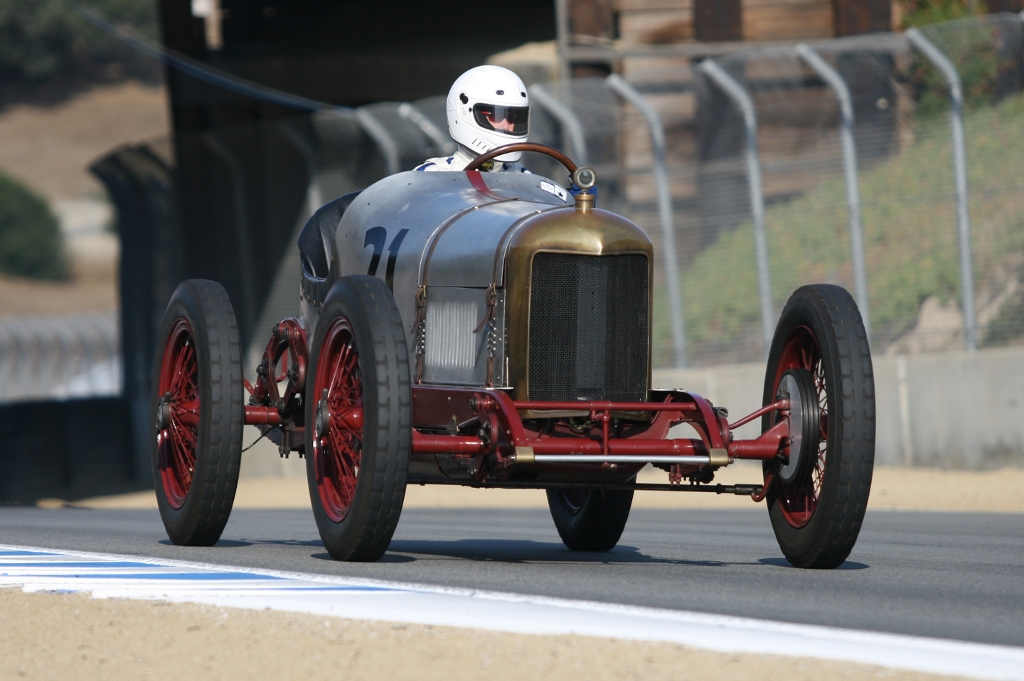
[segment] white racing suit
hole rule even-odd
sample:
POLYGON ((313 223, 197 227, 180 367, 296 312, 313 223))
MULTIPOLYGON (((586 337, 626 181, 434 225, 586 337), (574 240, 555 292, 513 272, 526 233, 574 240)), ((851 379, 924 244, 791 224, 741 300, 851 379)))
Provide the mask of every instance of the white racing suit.
MULTIPOLYGON (((460 144, 453 156, 432 158, 415 168, 416 171, 462 171, 473 160, 478 157, 460 144)), ((502 162, 494 160, 486 162, 480 170, 486 172, 514 172, 531 173, 518 162, 502 162)))

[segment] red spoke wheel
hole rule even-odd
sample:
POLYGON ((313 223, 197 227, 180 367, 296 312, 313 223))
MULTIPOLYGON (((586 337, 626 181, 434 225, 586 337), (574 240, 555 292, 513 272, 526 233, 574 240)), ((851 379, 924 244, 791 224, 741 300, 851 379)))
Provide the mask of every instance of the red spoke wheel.
POLYGON ((191 485, 194 471, 198 436, 198 414, 200 401, 198 367, 192 330, 186 318, 179 318, 176 322, 167 343, 164 353, 157 393, 160 397, 157 409, 157 438, 159 478, 168 503, 173 509, 178 510, 183 506, 191 485))
POLYGON ((394 533, 404 500, 411 443, 411 382, 403 324, 390 291, 381 279, 365 276, 344 277, 332 287, 319 314, 313 334, 306 397, 306 422, 307 477, 314 514, 323 543, 333 559, 354 561, 374 561, 384 554, 394 533))
MULTIPOLYGON (((772 525, 783 553, 794 566, 808 568, 833 568, 845 561, 856 541, 866 508, 873 468, 875 421, 873 370, 866 333, 857 306, 847 291, 835 285, 813 285, 799 288, 787 302, 772 342, 766 374, 763 403, 767 405, 783 395, 791 399, 790 440, 785 459, 765 463, 765 473, 774 475, 766 498, 772 525)), ((763 430, 770 428, 780 416, 771 413, 763 418, 763 430)))
POLYGON ((353 419, 350 415, 362 410, 363 388, 355 341, 350 323, 342 316, 332 321, 322 346, 313 395, 319 395, 313 422, 312 451, 319 495, 324 511, 331 521, 337 523, 343 521, 351 507, 355 492, 361 460, 363 429, 357 419, 353 419))
POLYGON ((610 490, 578 488, 548 489, 547 496, 550 512, 559 535, 566 547, 573 551, 592 552, 606 552, 615 547, 627 523, 633 497, 633 490, 610 490))
POLYGON ((157 500, 161 516, 170 539, 180 545, 212 545, 219 539, 229 516, 237 484, 244 417, 240 343, 234 314, 226 292, 216 281, 188 280, 177 288, 164 315, 154 369, 152 415, 155 431, 152 461, 157 500))

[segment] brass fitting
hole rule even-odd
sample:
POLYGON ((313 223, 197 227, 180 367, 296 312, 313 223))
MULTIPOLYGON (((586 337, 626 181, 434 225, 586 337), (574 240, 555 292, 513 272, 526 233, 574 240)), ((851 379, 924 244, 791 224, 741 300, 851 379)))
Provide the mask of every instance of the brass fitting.
POLYGON ((588 192, 580 192, 575 197, 575 206, 577 211, 588 212, 594 209, 595 197, 588 192))
POLYGON ((710 463, 711 465, 720 466, 727 466, 731 463, 727 450, 723 448, 712 448, 709 453, 710 463))
POLYGON ((513 455, 511 458, 513 463, 518 464, 532 464, 536 462, 535 453, 532 447, 525 447, 517 446, 513 455))

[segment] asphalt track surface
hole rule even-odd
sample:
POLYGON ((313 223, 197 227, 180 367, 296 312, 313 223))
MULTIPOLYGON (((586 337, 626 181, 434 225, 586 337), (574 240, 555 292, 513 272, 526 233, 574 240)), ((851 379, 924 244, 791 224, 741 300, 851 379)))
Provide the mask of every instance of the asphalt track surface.
MULTIPOLYGON (((372 565, 330 561, 322 546, 309 510, 235 510, 219 545, 210 548, 176 547, 166 539, 157 511, 64 509, 48 510, 25 507, 0 507, 0 543, 63 549, 137 555, 258 568, 363 577, 657 607, 812 624, 1020 646, 1024 645, 1024 515, 869 511, 856 548, 842 568, 828 572, 792 569, 781 555, 764 510, 634 510, 618 548, 606 554, 572 553, 562 546, 546 510, 463 509, 406 509, 386 557, 372 565)), ((799 645, 780 653, 799 654, 799 645)))

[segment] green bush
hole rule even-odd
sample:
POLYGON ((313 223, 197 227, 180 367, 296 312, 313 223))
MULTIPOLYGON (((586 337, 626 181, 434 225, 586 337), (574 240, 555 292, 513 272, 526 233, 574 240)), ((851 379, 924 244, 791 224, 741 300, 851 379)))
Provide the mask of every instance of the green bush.
POLYGON ((905 13, 903 19, 903 28, 917 27, 950 21, 974 15, 984 15, 987 11, 985 3, 978 0, 971 2, 967 0, 904 0, 905 13))
MULTIPOLYGON (((903 19, 904 28, 917 27, 953 62, 961 78, 965 108, 970 109, 993 104, 999 96, 998 80, 1001 72, 1016 70, 1016 54, 1011 50, 999 50, 1001 37, 995 25, 982 17, 988 12, 982 0, 911 0, 905 3, 907 12, 903 19)), ((918 52, 914 50, 909 71, 905 77, 915 99, 917 116, 924 118, 947 113, 950 102, 949 87, 944 77, 918 52)))
MULTIPOLYGON (((0 83, 36 83, 57 77, 72 78, 92 75, 113 64, 117 64, 121 72, 140 76, 153 68, 152 64, 74 13, 73 8, 80 3, 73 0, 0 0, 0 83)), ((155 0, 91 0, 85 4, 113 22, 127 25, 151 38, 156 36, 155 0)))
POLYGON ((69 274, 69 266, 58 221, 45 201, 11 178, 0 173, 0 272, 14 276, 53 280, 66 279, 69 274))

